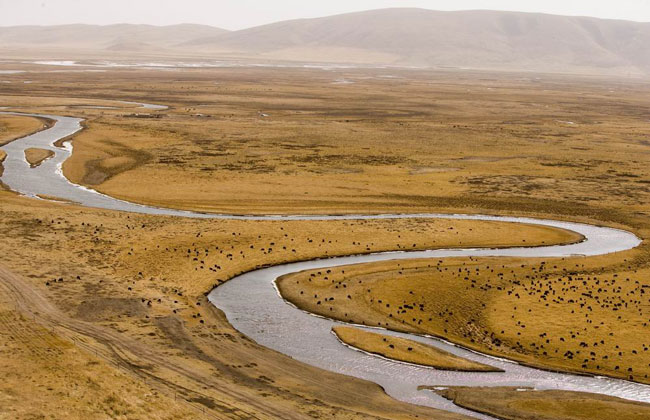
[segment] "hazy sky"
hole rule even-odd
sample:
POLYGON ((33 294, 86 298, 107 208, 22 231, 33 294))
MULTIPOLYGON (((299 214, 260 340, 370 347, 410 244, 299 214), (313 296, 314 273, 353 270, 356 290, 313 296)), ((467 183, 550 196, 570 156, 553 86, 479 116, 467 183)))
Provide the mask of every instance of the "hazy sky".
POLYGON ((239 29, 282 20, 323 16, 354 11, 391 7, 417 7, 439 10, 488 9, 539 12, 568 15, 578 15, 632 20, 650 22, 650 0, 454 0, 250 0, 0 0, 0 26, 35 24, 47 25, 52 24, 81 23, 106 24, 124 22, 163 25, 179 23, 202 23, 230 29, 239 29))

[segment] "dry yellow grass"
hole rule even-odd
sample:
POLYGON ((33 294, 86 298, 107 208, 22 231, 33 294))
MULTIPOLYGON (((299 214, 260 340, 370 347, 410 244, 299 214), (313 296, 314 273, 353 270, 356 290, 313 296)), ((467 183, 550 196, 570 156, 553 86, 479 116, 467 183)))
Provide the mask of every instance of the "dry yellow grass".
MULTIPOLYGON (((95 110, 68 105, 59 108, 88 118, 88 129, 75 138, 76 155, 64 165, 69 178, 120 198, 167 207, 240 212, 296 212, 411 211, 440 208, 468 211, 539 211, 593 217, 593 207, 620 209, 623 205, 640 212, 650 201, 648 186, 650 174, 642 158, 646 146, 640 136, 646 128, 644 110, 648 108, 646 88, 632 82, 625 84, 608 80, 572 79, 557 76, 534 80, 491 74, 459 76, 455 73, 390 70, 397 78, 385 78, 387 70, 351 70, 344 75, 356 83, 333 86, 338 72, 273 71, 243 69, 239 72, 220 70, 148 75, 150 81, 141 87, 154 95, 147 100, 172 105, 169 111, 150 111, 139 109, 95 110)), ((101 83, 90 76, 80 95, 107 97, 112 93, 103 84, 130 86, 137 73, 111 75, 101 83)), ((64 89, 68 80, 63 78, 58 85, 64 89)))
POLYGON ((497 372, 502 370, 496 368, 459 357, 440 349, 411 340, 367 331, 352 327, 337 326, 332 329, 336 336, 344 343, 357 349, 391 359, 404 362, 433 367, 442 370, 482 372, 497 372))
POLYGON ((0 150, 0 176, 1 176, 4 170, 3 165, 3 163, 7 156, 6 152, 4 150, 0 150))
POLYGON ((62 338, 52 331, 35 324, 32 318, 28 319, 15 311, 14 302, 7 301, 8 296, 4 295, 0 307, 0 368, 4 378, 0 384, 0 419, 32 419, 53 416, 69 419, 127 418, 132 419, 193 419, 191 410, 173 399, 152 389, 140 380, 129 375, 62 338))
POLYGON ((643 420, 650 417, 650 409, 649 405, 601 395, 563 391, 536 391, 528 389, 523 389, 502 387, 453 387, 443 390, 433 390, 446 398, 463 407, 490 415, 500 419, 511 420, 531 419, 540 420, 608 420, 612 419, 627 420, 643 420))
POLYGON ((436 335, 477 350, 545 368, 595 373, 650 383, 648 327, 647 296, 649 270, 632 258, 642 253, 637 251, 626 255, 591 258, 549 259, 544 260, 500 258, 393 261, 343 267, 325 273, 314 270, 283 277, 278 284, 283 296, 304 309, 340 320, 403 331, 436 335))
MULTIPOLYGON (((24 276, 32 287, 42 293, 69 317, 119 334, 119 355, 126 354, 131 374, 146 375, 148 385, 170 397, 177 386, 188 390, 178 398, 193 400, 201 393, 206 411, 222 412, 231 409, 262 417, 283 417, 295 412, 311 412, 326 418, 357 418, 362 417, 412 418, 416 416, 447 416, 438 412, 398 403, 383 394, 378 386, 349 378, 343 382, 338 375, 308 367, 253 344, 230 326, 223 315, 211 307, 203 295, 219 282, 262 265, 334 255, 385 250, 424 239, 417 247, 456 246, 482 240, 480 232, 502 232, 499 224, 486 222, 484 226, 458 221, 420 221, 253 222, 164 218, 79 208, 69 205, 35 201, 2 192, 0 228, 5 234, 0 249, 4 256, 3 265, 24 276), (176 369, 206 373, 198 379, 180 374, 176 369), (147 348, 146 355, 126 344, 130 339, 147 348), (164 359, 164 364, 151 362, 148 352, 164 359)), ((31 369, 46 367, 50 359, 43 359, 42 363, 17 355, 14 387, 21 380, 28 381, 31 369)), ((531 227, 531 231, 521 230, 512 239, 533 241, 539 232, 531 227)), ((98 398, 108 398, 116 389, 108 385, 97 390, 98 398)), ((44 382, 36 378, 23 392, 36 392, 44 382)), ((66 374, 84 376, 77 365, 68 365, 66 374)), ((161 413, 156 405, 142 402, 142 408, 161 413)), ((63 408, 72 396, 56 395, 63 408)), ((9 406, 24 410, 18 398, 9 406)), ((125 363, 122 359, 111 355, 110 363, 125 363)), ((31 407, 29 413, 44 413, 41 408, 31 407)), ((107 350, 99 343, 100 355, 107 350)))
POLYGON ((54 156, 54 152, 50 150, 46 149, 36 148, 29 148, 25 150, 25 158, 32 168, 38 167, 42 162, 54 156))
POLYGON ((4 115, 0 115, 0 146, 4 145, 14 140, 28 135, 41 130, 49 124, 48 121, 30 117, 4 115))
MULTIPOLYGON (((174 207, 240 212, 332 213, 337 212, 429 211, 487 212, 562 218, 629 228, 645 239, 650 233, 650 170, 644 158, 647 152, 648 86, 631 81, 543 76, 392 70, 308 71, 304 70, 226 69, 167 71, 120 70, 103 73, 40 73, 43 67, 25 65, 36 83, 4 85, 0 105, 23 110, 85 117, 88 129, 74 137, 75 154, 64 167, 69 178, 110 194, 138 202, 174 207), (148 111, 113 100, 138 100, 171 105, 169 111, 148 111), (332 85, 340 77, 350 78, 356 84, 332 85), (98 104, 119 109, 94 109, 98 104)), ((133 373, 153 375, 151 386, 186 389, 183 399, 200 399, 207 411, 241 415, 287 417, 297 412, 329 418, 446 416, 442 413, 393 402, 374 385, 310 368, 257 346, 234 331, 220 312, 211 308, 202 296, 214 285, 257 266, 325 256, 387 250, 453 246, 528 245, 576 240, 562 232, 484 223, 440 221, 276 222, 199 221, 122 214, 33 201, 0 193, 3 265, 24 276, 71 318, 103 327, 145 346, 166 361, 159 370, 146 354, 129 355, 133 373), (186 372, 210 372, 197 381, 186 372)), ((348 312, 357 322, 415 331, 423 328, 468 346, 547 367, 615 375, 645 382, 644 340, 648 318, 645 287, 650 258, 645 244, 641 249, 613 256, 555 262, 547 261, 541 274, 540 261, 484 260, 429 261, 350 268, 350 273, 372 284, 371 303, 355 295, 348 312), (398 305, 434 295, 431 320, 419 325, 406 316, 393 319, 375 305, 385 292, 398 305), (569 303, 562 305, 540 297, 550 288, 569 303), (502 264, 507 271, 496 278, 489 270, 502 264)), ((47 366, 48 360, 24 359, 15 363, 17 376, 26 378, 25 366, 47 366)), ((96 397, 107 398, 116 389, 107 384, 96 397)), ((70 375, 84 375, 78 367, 69 366, 70 375)), ((19 83, 27 75, 5 76, 19 83)), ((297 294, 302 284, 283 291, 297 294)), ((331 294, 323 278, 322 293, 331 294)), ((61 396, 62 406, 72 397, 61 396)))

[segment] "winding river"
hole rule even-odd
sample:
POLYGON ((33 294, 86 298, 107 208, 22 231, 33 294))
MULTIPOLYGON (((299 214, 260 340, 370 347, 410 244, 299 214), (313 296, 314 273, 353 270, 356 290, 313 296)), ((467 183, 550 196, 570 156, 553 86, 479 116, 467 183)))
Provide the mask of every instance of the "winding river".
POLYGON ((406 252, 391 252, 333 258, 286 264, 257 270, 240 275, 213 290, 209 295, 210 301, 224 311, 233 326, 260 344, 308 364, 331 371, 371 381, 381 385, 390 396, 403 401, 452 411, 483 419, 490 417, 465 410, 429 391, 417 391, 418 385, 449 386, 455 385, 532 387, 536 389, 557 389, 598 393, 650 403, 650 386, 614 379, 544 371, 470 351, 436 338, 386 331, 390 335, 410 338, 451 352, 462 357, 500 368, 505 372, 478 373, 445 371, 392 361, 358 351, 342 345, 330 331, 333 326, 341 323, 304 312, 285 301, 278 292, 274 282, 279 276, 300 271, 395 259, 507 256, 514 257, 543 257, 592 256, 627 250, 638 246, 642 241, 630 232, 586 224, 549 220, 481 215, 441 214, 324 215, 243 215, 202 213, 146 206, 116 199, 71 182, 62 174, 62 163, 72 154, 72 145, 68 141, 58 148, 54 143, 82 130, 80 118, 46 115, 3 112, 4 114, 25 115, 49 118, 57 122, 53 127, 15 141, 2 147, 7 154, 1 181, 12 190, 33 198, 56 197, 90 207, 139 213, 196 218, 251 220, 324 220, 422 218, 484 220, 551 226, 574 231, 584 236, 585 240, 576 244, 527 248, 481 249, 446 249, 406 252), (34 169, 24 159, 24 150, 30 146, 55 151, 55 156, 34 169))

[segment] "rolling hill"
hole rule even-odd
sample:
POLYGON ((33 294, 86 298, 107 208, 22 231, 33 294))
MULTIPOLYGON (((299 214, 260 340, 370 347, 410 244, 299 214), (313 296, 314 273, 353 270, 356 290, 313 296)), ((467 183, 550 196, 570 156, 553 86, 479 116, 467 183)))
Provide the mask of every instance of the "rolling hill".
POLYGON ((223 34, 228 31, 222 29, 204 25, 186 24, 163 26, 124 24, 118 24, 102 26, 96 25, 72 24, 70 25, 44 26, 28 26, 0 27, 0 47, 33 46, 54 46, 58 47, 101 50, 118 46, 125 46, 146 44, 151 48, 166 48, 195 39, 223 34))
POLYGON ((72 25, 49 27, 22 27, 0 28, 0 46, 23 45, 64 45, 70 47, 154 52, 159 49, 210 58, 229 56, 298 61, 429 67, 454 67, 480 69, 631 75, 650 75, 650 23, 512 12, 481 11, 442 12, 422 9, 400 8, 367 11, 312 19, 291 20, 237 31, 227 31, 202 25, 181 25, 162 27, 142 25, 118 25, 104 26, 72 25))
POLYGON ((445 66, 517 70, 572 71, 604 73, 650 73, 650 24, 590 18, 507 12, 485 11, 442 12, 419 9, 384 9, 313 19, 294 20, 188 41, 183 46, 208 50, 213 47, 283 59, 309 58, 324 61, 346 61, 339 58, 347 56, 358 62, 420 66, 445 66))

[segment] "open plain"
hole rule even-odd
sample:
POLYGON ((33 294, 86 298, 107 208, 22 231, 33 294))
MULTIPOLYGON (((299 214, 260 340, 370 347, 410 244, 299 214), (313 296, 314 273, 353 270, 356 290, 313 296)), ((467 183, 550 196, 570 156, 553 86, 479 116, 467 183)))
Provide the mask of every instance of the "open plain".
MULTIPOLYGON (((650 107, 648 86, 636 79, 384 68, 321 69, 245 67, 154 70, 134 68, 82 71, 17 61, 0 63, 0 69, 26 71, 3 74, 0 106, 9 111, 84 117, 84 130, 71 138, 75 153, 64 164, 63 173, 74 182, 121 199, 160 207, 241 214, 343 214, 443 212, 485 213, 562 219, 628 229, 644 240, 650 233, 650 182, 648 130, 650 107), (146 109, 133 102, 167 105, 167 109, 146 109)), ((339 255, 438 248, 536 246, 581 241, 578 235, 559 229, 481 221, 433 220, 262 221, 194 220, 91 209, 60 202, 30 199, 0 190, 1 267, 0 274, 1 371, 8 372, 0 388, 0 418, 429 418, 461 418, 454 414, 394 401, 375 384, 313 368, 256 344, 233 328, 220 310, 211 306, 204 294, 237 275, 263 266, 339 255)), ((547 369, 604 375, 649 384, 650 250, 645 242, 635 249, 611 255, 544 260, 503 258, 395 261, 347 267, 328 273, 296 273, 278 282, 284 298, 311 312, 356 323, 437 336, 473 349, 547 369), (337 298, 326 306, 312 295, 337 298)), ((0 141, 7 142, 43 128, 40 119, 2 115, 0 119, 0 141)), ((512 395, 512 389, 494 389, 487 398, 466 398, 471 409, 483 412, 480 402, 512 395)), ((538 396, 560 406, 567 397, 551 393, 538 396)), ((599 404, 622 404, 605 398, 599 404)))

